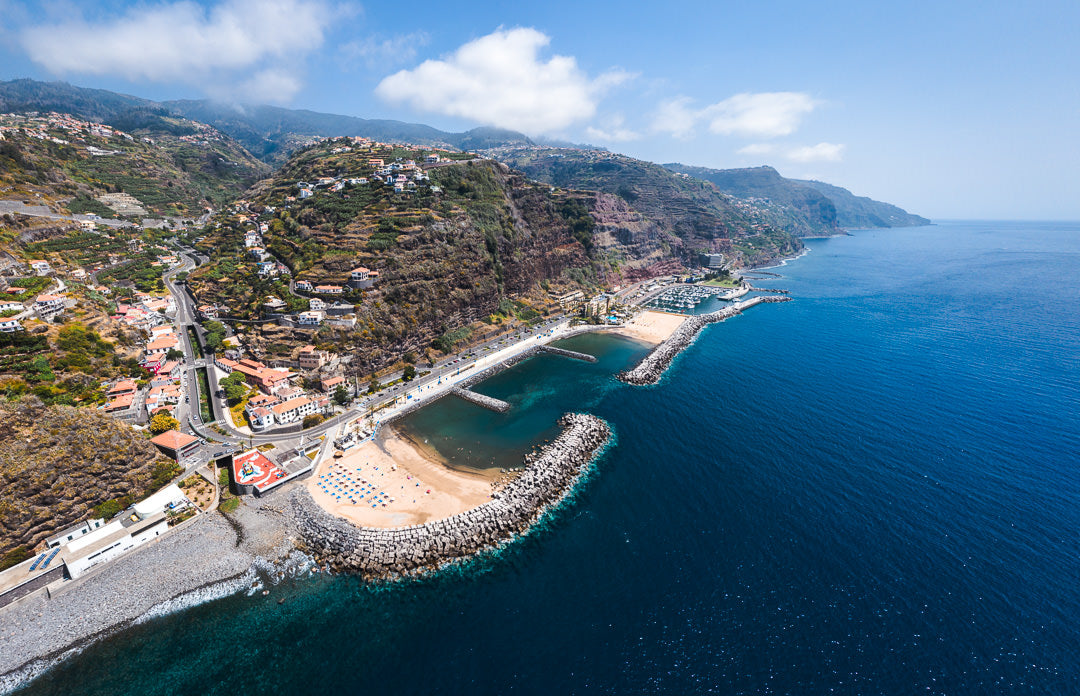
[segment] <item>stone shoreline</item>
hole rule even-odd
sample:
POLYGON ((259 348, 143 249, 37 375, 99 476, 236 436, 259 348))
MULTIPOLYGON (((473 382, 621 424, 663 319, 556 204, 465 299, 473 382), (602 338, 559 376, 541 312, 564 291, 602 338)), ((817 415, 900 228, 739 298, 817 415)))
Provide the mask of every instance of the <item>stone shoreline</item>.
POLYGON ((270 500, 243 505, 236 515, 244 531, 244 540, 221 513, 208 513, 195 518, 185 529, 178 529, 101 567, 87 576, 59 587, 51 596, 44 592, 36 592, 3 608, 0 619, 0 694, 9 692, 52 666, 68 654, 145 618, 167 612, 170 606, 179 607, 234 593, 252 583, 261 558, 276 562, 294 551, 289 522, 270 500))
POLYGON ((307 491, 302 489, 291 495, 290 503, 298 532, 311 553, 321 562, 338 571, 356 573, 367 579, 387 579, 418 574, 495 547, 528 530, 549 509, 567 496, 611 438, 611 430, 604 420, 585 414, 566 414, 559 420, 564 431, 539 453, 527 457, 524 472, 494 494, 491 501, 453 517, 420 525, 391 529, 359 527, 332 515, 316 504, 307 491))
POLYGON ((679 353, 694 342, 701 331, 706 325, 728 319, 757 304, 792 301, 788 296, 763 296, 736 303, 711 313, 691 316, 686 319, 667 340, 657 346, 635 367, 618 375, 618 379, 628 384, 640 386, 657 384, 664 373, 679 353))

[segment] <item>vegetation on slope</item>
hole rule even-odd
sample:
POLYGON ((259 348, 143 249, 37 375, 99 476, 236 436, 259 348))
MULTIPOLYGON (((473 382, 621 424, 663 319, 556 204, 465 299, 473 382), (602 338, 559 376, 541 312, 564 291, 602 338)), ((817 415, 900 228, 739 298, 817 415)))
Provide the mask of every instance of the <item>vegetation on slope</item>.
POLYGON ((792 235, 798 224, 783 207, 762 202, 747 202, 722 193, 709 183, 677 175, 656 164, 601 151, 546 148, 501 149, 498 158, 532 178, 557 186, 602 193, 594 203, 594 212, 615 239, 624 247, 645 244, 649 254, 643 249, 636 252, 639 257, 674 258, 695 266, 697 255, 703 252, 727 253, 737 265, 758 265, 796 252, 802 244, 792 235), (621 203, 610 199, 617 196, 621 203))
POLYGON ((118 511, 165 484, 179 473, 174 462, 161 457, 143 434, 99 412, 62 406, 47 406, 31 395, 12 402, 0 402, 0 488, 5 492, 0 501, 0 553, 7 554, 21 548, 28 554, 47 537, 79 521, 103 512, 118 511))

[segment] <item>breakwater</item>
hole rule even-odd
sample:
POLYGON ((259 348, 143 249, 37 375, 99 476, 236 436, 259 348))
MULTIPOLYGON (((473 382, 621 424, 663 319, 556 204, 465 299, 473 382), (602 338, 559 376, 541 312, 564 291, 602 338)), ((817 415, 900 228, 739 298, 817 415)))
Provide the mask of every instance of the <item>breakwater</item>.
POLYGON ((570 358, 590 362, 597 362, 597 357, 584 353, 569 350, 548 345, 542 345, 538 347, 539 351, 570 358))
POLYGON ((290 498, 296 527, 311 552, 322 562, 339 571, 353 572, 370 579, 384 579, 420 573, 497 546, 528 530, 547 510, 564 499, 610 439, 611 431, 606 422, 594 416, 570 413, 561 418, 562 433, 538 453, 526 457, 526 467, 521 475, 493 494, 492 500, 458 515, 420 525, 388 529, 359 527, 332 515, 316 504, 306 490, 300 489, 290 498))
POLYGON ((634 385, 643 385, 656 384, 677 355, 695 340, 702 328, 711 323, 719 322, 739 314, 749 308, 758 304, 791 301, 789 296, 761 296, 733 304, 712 313, 690 316, 677 328, 670 337, 656 347, 635 367, 617 376, 621 381, 634 385))
POLYGON ((449 391, 454 394, 463 399, 470 402, 493 411, 504 413, 510 409, 510 404, 504 401, 463 388, 464 387, 456 386, 449 391))

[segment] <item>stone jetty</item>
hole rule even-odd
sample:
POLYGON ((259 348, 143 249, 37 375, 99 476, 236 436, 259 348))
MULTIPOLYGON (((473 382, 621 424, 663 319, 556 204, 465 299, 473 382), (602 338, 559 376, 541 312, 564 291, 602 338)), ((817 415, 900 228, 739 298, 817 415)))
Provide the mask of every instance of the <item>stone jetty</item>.
POLYGON ((493 411, 504 413, 510 409, 510 403, 466 389, 459 386, 451 388, 452 393, 465 400, 493 411))
POLYGON ((492 500, 459 515, 419 525, 388 529, 360 527, 330 514, 317 505, 306 490, 300 488, 290 499, 297 530, 311 553, 334 570, 355 573, 369 579, 384 579, 418 574, 497 546, 528 530, 552 506, 556 505, 567 496, 612 436, 606 421, 588 414, 566 414, 559 420, 563 432, 538 453, 527 457, 525 470, 503 488, 495 492, 492 500))
POLYGON ((573 351, 548 345, 542 345, 538 347, 538 351, 589 362, 598 362, 595 356, 575 351, 573 351))
POLYGON ((618 377, 621 381, 634 385, 643 385, 656 384, 677 355, 695 340, 702 328, 711 323, 718 322, 737 315, 748 308, 758 304, 791 301, 789 296, 761 296, 735 303, 712 313, 690 316, 680 325, 670 337, 656 347, 634 368, 622 373, 618 377))

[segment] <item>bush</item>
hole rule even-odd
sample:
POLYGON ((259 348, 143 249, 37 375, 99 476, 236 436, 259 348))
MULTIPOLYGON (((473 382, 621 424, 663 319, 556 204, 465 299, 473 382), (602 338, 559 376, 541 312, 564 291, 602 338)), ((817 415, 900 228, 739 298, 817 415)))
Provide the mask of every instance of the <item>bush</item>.
POLYGON ((233 497, 221 501, 219 505, 219 510, 224 513, 231 513, 236 511, 239 506, 239 498, 233 497))
POLYGON ((308 428, 316 426, 322 423, 325 419, 324 415, 318 414, 310 414, 303 419, 303 428, 308 428))
POLYGON ((16 565, 30 558, 34 555, 26 546, 19 546, 4 554, 0 559, 0 571, 16 565))

